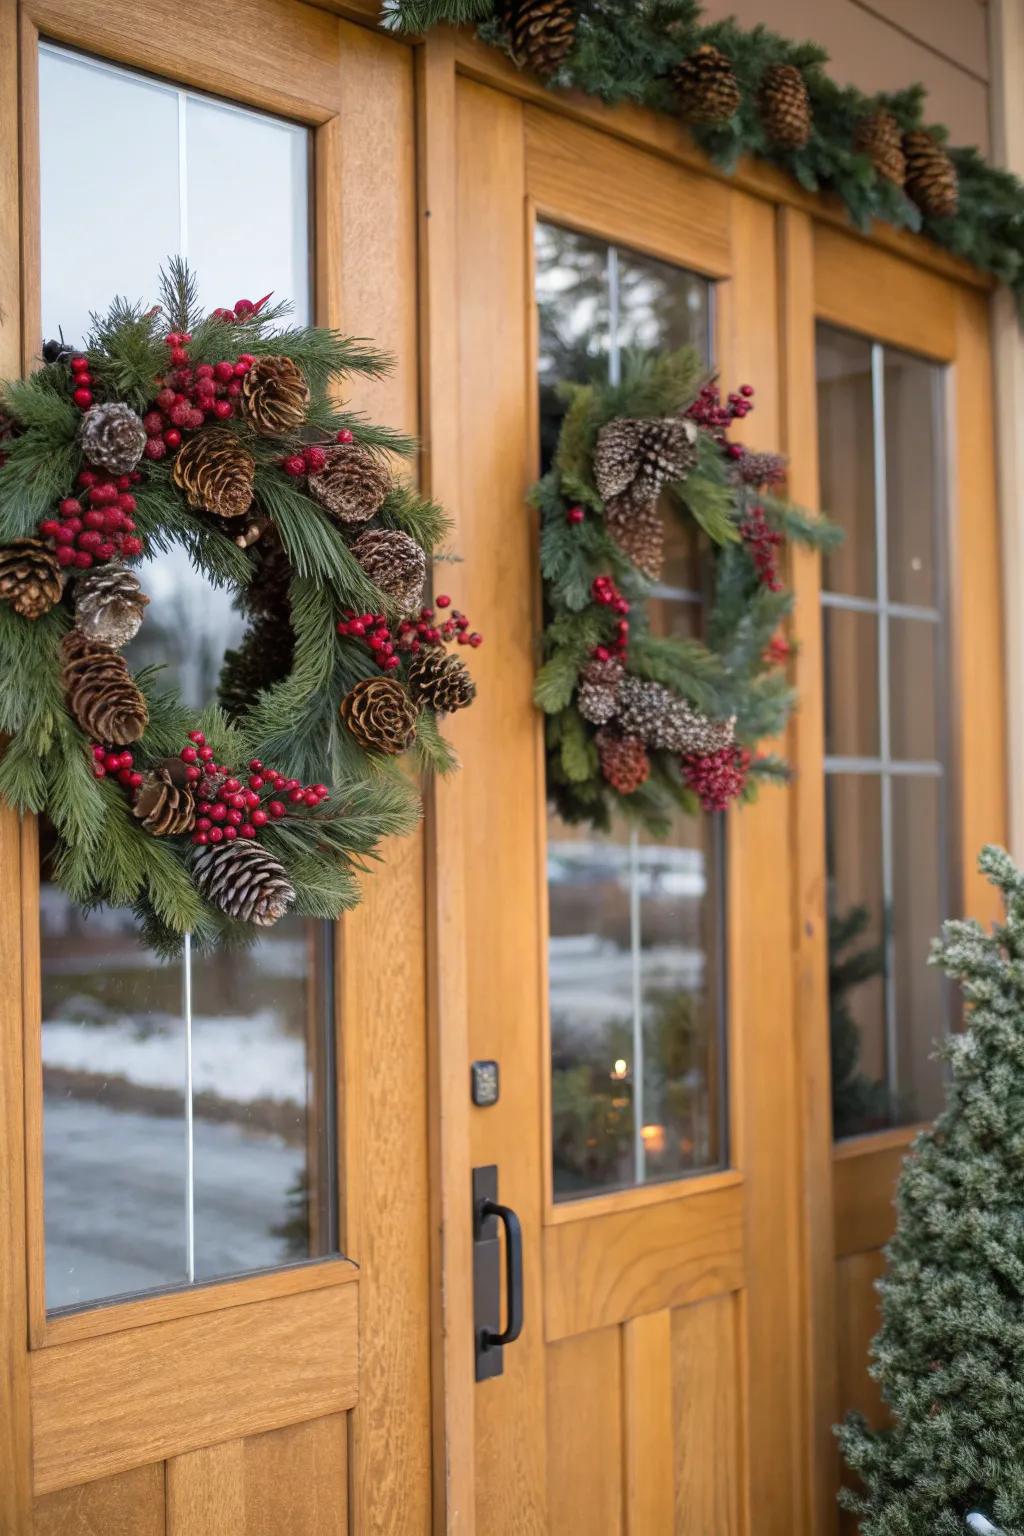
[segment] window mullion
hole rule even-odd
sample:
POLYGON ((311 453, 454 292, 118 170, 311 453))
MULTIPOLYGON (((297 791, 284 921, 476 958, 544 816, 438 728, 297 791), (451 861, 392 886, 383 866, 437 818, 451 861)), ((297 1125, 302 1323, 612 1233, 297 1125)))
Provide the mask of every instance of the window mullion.
POLYGON ((195 1282, 195 1172, 192 995, 192 957, 190 932, 184 935, 184 948, 182 964, 183 997, 182 1002, 185 1042, 185 1191, 186 1274, 189 1285, 195 1282))
POLYGON ((873 440, 876 559, 876 595, 878 603, 878 672, 881 840, 881 862, 885 956, 886 1074, 889 1089, 894 1101, 898 1090, 898 1035, 895 967, 893 818, 891 760, 890 640, 888 565, 888 524, 885 419, 884 350, 878 342, 872 344, 871 363, 872 375, 873 440))

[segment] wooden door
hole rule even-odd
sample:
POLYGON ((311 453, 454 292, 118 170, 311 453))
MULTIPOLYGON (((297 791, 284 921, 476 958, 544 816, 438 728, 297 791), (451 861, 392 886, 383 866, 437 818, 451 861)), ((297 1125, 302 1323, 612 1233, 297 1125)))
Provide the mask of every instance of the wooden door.
MULTIPOLYGON (((894 1224, 893 1189, 917 1123, 931 1118, 942 1103, 942 1073, 932 1054, 932 1039, 959 1024, 959 1001, 925 965, 929 941, 944 917, 970 915, 986 923, 999 915, 995 894, 975 868, 981 846, 1006 839, 1005 711, 989 306, 985 291, 821 226, 800 236, 805 284, 814 312, 801 321, 799 356, 808 426, 800 472, 844 525, 847 540, 837 557, 805 575, 806 684, 824 703, 824 723, 816 711, 804 723, 804 770, 796 791, 805 867, 825 873, 834 951, 829 994, 809 985, 802 996, 808 1025, 829 1010, 833 1040, 833 1143, 808 1165, 809 1208, 818 1213, 820 1308, 834 1319, 835 1354, 831 1367, 822 1346, 822 1381, 832 1381, 832 1417, 856 1408, 876 1420, 882 1411, 878 1390, 866 1373, 867 1347, 878 1326, 877 1281, 894 1224), (858 948, 880 947, 873 974, 849 987, 840 970, 858 948), (867 921, 852 943, 837 928, 860 905, 867 921), (810 616, 822 606, 822 628, 810 616)), ((830 1411, 827 1393, 821 1403, 822 1430, 830 1411)), ((830 1467, 823 1439, 820 1468, 830 1467)))
MULTIPOLYGON (((287 1059, 313 1087, 296 1134, 294 1106, 224 1087, 195 1098, 195 1129, 209 1147, 234 1137, 231 1181, 197 1219, 190 1260, 201 1283, 187 1285, 180 1260, 158 1277, 158 1253, 175 1249, 179 1226, 160 1193, 172 1170, 157 1156, 149 1207, 135 1171, 180 1113, 178 1097, 125 1070, 123 1054, 171 1038, 175 1026, 146 1015, 151 983, 137 974, 119 1004, 139 1027, 98 1031, 114 1045, 97 1071, 52 1053, 53 946, 51 890, 41 891, 37 827, 0 815, 2 998, 0 1006, 0 1380, 0 1529, 4 1536, 251 1536, 257 1533, 428 1532, 431 1523, 429 1277, 423 849, 417 837, 394 848, 367 887, 365 905, 333 934, 289 929, 282 971, 223 967, 211 1013, 238 1015, 229 1029, 244 1034, 290 980, 287 1059), (75 1145, 56 1133, 55 1102, 92 1116, 75 1145), (123 1085, 103 1155, 94 1122, 111 1083, 123 1085), (255 1262, 231 1247, 252 1206, 260 1222, 255 1262), (75 1222, 91 1160, 99 1166, 89 1219, 75 1222), (276 1214, 265 1205, 271 1161, 281 1186, 276 1214), (148 1138, 134 1140, 128 1126, 145 1113, 148 1138), (288 1244, 297 1212, 300 1243, 291 1262, 288 1244), (89 1275, 69 1256, 89 1254, 89 1275)), ((297 199, 294 250, 310 234, 309 312, 395 352, 399 363, 389 379, 361 390, 357 403, 377 419, 417 430, 413 72, 410 50, 291 0, 239 0, 229 7, 195 8, 112 0, 5 0, 0 9, 0 141, 4 167, 0 352, 5 375, 31 366, 41 347, 41 257, 53 230, 52 69, 94 71, 74 113, 111 125, 105 91, 120 90, 123 143, 104 139, 110 207, 95 206, 96 227, 67 232, 93 271, 106 243, 164 226, 159 180, 172 154, 155 126, 134 121, 123 93, 152 92, 161 123, 177 110, 194 155, 221 154, 220 176, 198 179, 199 192, 222 190, 220 216, 236 225, 259 211, 238 206, 239 188, 254 202, 280 172, 297 199), (227 112, 243 151, 242 120, 293 137, 276 172, 260 151, 232 169, 212 120, 227 112), (154 180, 135 231, 130 197, 142 141, 154 180)), ((280 229, 265 229, 265 250, 280 249, 280 229)), ((88 970, 88 940, 68 964, 88 970)), ((101 995, 95 969, 79 989, 101 995)), ((188 210, 168 181, 175 216, 188 210)), ((111 949, 101 930, 96 946, 107 964, 111 949)), ((263 1059, 249 1034, 250 1067, 263 1059)), ((205 229, 209 260, 220 247, 205 229)), ((73 159, 66 132, 56 147, 73 159)))
MULTIPOLYGON (((721 1041, 710 1030, 705 1071, 723 1089, 714 1152, 689 1175, 574 1194, 553 1170, 552 1016, 547 942, 556 927, 545 857, 572 856, 563 831, 548 831, 540 721, 530 702, 539 614, 535 533, 522 499, 539 466, 537 230, 571 231, 581 251, 617 249, 619 262, 684 285, 710 322, 710 344, 729 389, 749 379, 761 392, 747 441, 778 447, 782 368, 773 205, 456 71, 443 42, 427 50, 428 124, 455 145, 454 216, 442 230, 431 200, 430 271, 455 266, 458 279, 436 301, 430 335, 458 348, 452 380, 459 433, 458 538, 471 611, 485 632, 478 706, 456 728, 465 766, 455 835, 437 849, 466 934, 465 1031, 451 1049, 501 1063, 501 1095, 495 1106, 470 1110, 467 1163, 498 1166, 499 1197, 517 1210, 525 1233, 525 1326, 498 1379, 482 1382, 451 1432, 474 1450, 472 1483, 455 1465, 462 1529, 501 1533, 747 1533, 806 1529, 801 1260, 790 875, 789 805, 773 791, 720 828, 726 853, 717 867, 709 844, 679 848, 680 868, 692 853, 706 886, 706 969, 715 942, 723 946, 718 986, 729 998, 721 1041), (711 912, 717 878, 723 883, 719 912, 711 912)), ((469 1171, 463 1163, 449 1193, 468 1213, 469 1171)), ((642 1130, 650 1156, 664 1131, 655 1118, 642 1130)))

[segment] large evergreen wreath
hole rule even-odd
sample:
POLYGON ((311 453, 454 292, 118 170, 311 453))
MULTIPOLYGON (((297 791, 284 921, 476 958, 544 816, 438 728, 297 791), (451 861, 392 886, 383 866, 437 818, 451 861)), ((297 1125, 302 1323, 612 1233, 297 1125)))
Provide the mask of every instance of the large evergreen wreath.
POLYGON ((322 328, 281 328, 288 305, 247 301, 202 316, 192 273, 176 260, 161 281, 161 303, 151 308, 116 300, 80 350, 48 342, 42 367, 0 394, 0 731, 9 737, 0 764, 0 796, 20 810, 46 813, 56 833, 55 876, 75 900, 134 907, 149 942, 173 953, 187 932, 201 945, 251 933, 293 908, 298 914, 332 919, 359 899, 357 873, 384 836, 409 832, 418 815, 417 792, 398 759, 413 748, 420 767, 444 771, 454 763, 436 717, 471 702, 474 683, 448 642, 481 643, 444 594, 433 608, 420 606, 430 558, 447 528, 442 510, 393 477, 388 454, 412 452, 411 441, 338 405, 332 393, 347 374, 378 375, 389 361, 363 343, 322 328), (120 650, 136 635, 149 602, 131 562, 177 543, 210 582, 232 590, 249 626, 240 647, 225 658, 219 697, 195 719, 152 667, 133 676, 120 650))
POLYGON ((759 780, 785 778, 786 766, 777 756, 758 752, 758 742, 781 734, 794 701, 785 668, 790 646, 778 629, 793 602, 781 579, 778 556, 786 537, 821 549, 839 539, 835 526, 801 512, 775 492, 785 475, 784 460, 728 440, 727 428, 753 408, 753 387, 746 385, 723 401, 693 348, 668 355, 635 354, 627 358, 621 385, 564 385, 568 405, 551 469, 531 493, 542 519, 541 556, 545 606, 544 663, 536 680, 535 699, 547 715, 548 793, 563 818, 605 828, 619 811, 658 835, 667 832, 673 809, 719 811, 737 797, 752 798, 759 780), (660 578, 665 517, 680 516, 697 537, 708 579, 706 641, 652 633, 647 603, 660 578))

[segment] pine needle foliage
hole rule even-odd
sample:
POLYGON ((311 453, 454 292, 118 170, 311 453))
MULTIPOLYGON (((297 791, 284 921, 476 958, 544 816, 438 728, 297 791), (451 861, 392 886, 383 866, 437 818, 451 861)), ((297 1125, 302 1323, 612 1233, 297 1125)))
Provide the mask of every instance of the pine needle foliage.
POLYGON ((680 762, 664 749, 649 749, 651 776, 641 788, 623 796, 601 774, 596 727, 579 711, 581 677, 592 657, 614 655, 617 614, 595 597, 594 579, 609 575, 630 604, 627 673, 665 688, 713 721, 734 720, 738 745, 752 754, 744 793, 751 799, 759 781, 777 781, 786 775, 785 765, 774 756, 757 754, 758 743, 781 735, 795 701, 789 680, 770 655, 769 644, 791 609, 791 594, 763 585, 742 530, 753 507, 763 507, 768 525, 791 540, 819 549, 833 544, 838 533, 830 524, 748 485, 718 435, 699 427, 696 464, 683 482, 665 487, 666 517, 678 517, 694 538, 709 584, 704 640, 659 635, 651 631, 649 605, 657 590, 611 537, 595 482, 594 457, 601 429, 617 419, 658 420, 686 414, 708 377, 695 350, 688 348, 669 354, 631 353, 625 360, 621 384, 571 385, 562 391, 568 403, 551 471, 533 487, 530 498, 540 514, 540 560, 546 610, 541 664, 535 680, 534 701, 547 716, 547 778, 551 799, 564 819, 606 829, 620 813, 656 836, 665 835, 678 808, 693 813, 698 803, 684 782, 680 762), (585 508, 583 521, 568 519, 569 509, 585 508))
MULTIPOLYGON (((365 529, 400 529, 433 558, 451 529, 443 509, 398 476, 377 515, 353 530, 340 527, 282 463, 316 444, 329 451, 338 433, 346 433, 386 462, 416 453, 415 440, 336 403, 348 378, 384 376, 392 360, 368 342, 325 328, 284 325, 291 306, 268 295, 239 319, 229 311, 203 315, 195 276, 177 257, 161 275, 158 305, 117 298, 84 338, 95 403, 122 402, 143 416, 170 379, 167 335, 186 335, 190 368, 241 356, 288 358, 300 371, 310 392, 304 421, 281 436, 257 435, 244 412, 219 425, 235 434, 254 462, 253 512, 270 525, 257 544, 241 549, 231 524, 190 505, 173 477, 174 456, 140 460, 133 519, 148 555, 182 547, 205 580, 231 591, 250 628, 237 650, 226 657, 220 691, 231 712, 213 703, 196 716, 164 685, 159 667, 135 675, 150 714, 145 734, 132 750, 141 772, 182 751, 190 732, 201 731, 216 758, 239 776, 257 758, 301 784, 330 783, 331 795, 317 806, 289 804, 289 814, 260 828, 259 840, 277 855, 297 893, 295 910, 310 917, 333 918, 359 901, 359 877, 375 860, 382 839, 408 834, 420 814, 416 782, 394 759, 364 750, 339 715, 339 705, 357 681, 379 674, 374 650, 337 630, 351 615, 384 615, 394 628, 403 617, 368 577, 349 545, 365 529)), ((19 810, 47 814, 57 837, 52 868, 73 899, 90 908, 102 903, 133 909, 145 940, 162 956, 177 953, 186 932, 200 950, 251 942, 252 932, 202 899, 193 879, 191 835, 152 837, 134 816, 130 794, 114 777, 96 777, 92 749, 62 694, 62 640, 75 622, 75 567, 70 568, 63 598, 35 623, 0 605, 0 796, 19 810)), ((0 387, 0 415, 5 427, 0 458, 0 544, 35 534, 80 483, 82 412, 73 404, 74 372, 67 357, 0 387)), ((422 708, 413 765, 423 773, 450 771, 457 763, 431 709, 422 708)), ((409 648, 395 654, 393 675, 402 681, 409 648)))
POLYGON ((933 947, 932 962, 961 986, 967 1006, 966 1028, 939 1045, 947 1070, 946 1105, 934 1124, 916 1138, 904 1164, 897 1192, 897 1226, 881 1284, 882 1324, 872 1346, 872 1371, 892 1415, 891 1427, 874 1432, 859 1415, 851 1415, 838 1433, 843 1453, 860 1486, 845 1491, 841 1502, 859 1516, 861 1536, 958 1536, 967 1529, 992 1528, 966 1519, 974 1513, 1010 1536, 1024 1532, 1024 1464, 1019 1450, 1024 1439, 1024 1332, 1021 1321, 1024 1298, 1024 969, 1024 877, 1003 850, 987 846, 978 860, 981 870, 1002 895, 1006 918, 987 932, 975 921, 950 921, 933 947))
MULTIPOLYGON (((579 90, 608 103, 635 102, 671 115, 678 111, 671 84, 672 71, 701 45, 712 44, 728 58, 742 91, 740 109, 724 124, 691 124, 696 141, 719 167, 731 173, 744 155, 755 155, 786 169, 806 190, 837 195, 857 228, 866 229, 875 221, 925 233, 937 243, 1007 283, 1024 303, 1024 182, 987 163, 976 148, 950 148, 961 190, 956 217, 923 216, 902 190, 877 173, 868 156, 855 148, 858 125, 881 107, 894 114, 903 132, 926 127, 942 142, 947 130, 926 120, 926 95, 920 86, 870 96, 850 86, 841 86, 827 73, 828 53, 815 43, 793 41, 761 25, 743 27, 731 18, 707 24, 698 0, 578 0, 575 46, 560 67, 543 83, 553 90, 579 90), (782 149, 767 136, 758 109, 758 89, 768 68, 785 63, 801 69, 809 93, 814 124, 808 144, 799 150, 782 149)), ((385 0, 385 21, 396 30, 421 33, 441 24, 474 24, 486 42, 510 52, 510 41, 498 0, 385 0)))

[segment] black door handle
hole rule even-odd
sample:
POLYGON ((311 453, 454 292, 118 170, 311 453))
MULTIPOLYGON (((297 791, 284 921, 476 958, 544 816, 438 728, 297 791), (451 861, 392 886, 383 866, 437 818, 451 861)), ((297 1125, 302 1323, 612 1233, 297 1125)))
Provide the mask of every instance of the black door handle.
POLYGON ((490 1199, 481 1201, 481 1217, 496 1216, 504 1226, 507 1322, 504 1330, 498 1334, 483 1329, 481 1342, 485 1349, 504 1346, 515 1342, 521 1334, 523 1323, 523 1259, 521 1222, 513 1209, 490 1199))
POLYGON ((498 1170, 496 1165, 474 1168, 472 1176, 473 1219, 475 1372, 477 1382, 503 1374, 503 1349, 520 1337, 524 1320, 523 1281, 523 1249, 521 1224, 515 1211, 498 1201, 498 1170), (499 1225, 504 1228, 505 1262, 506 1317, 504 1329, 501 1320, 501 1242, 499 1225))

